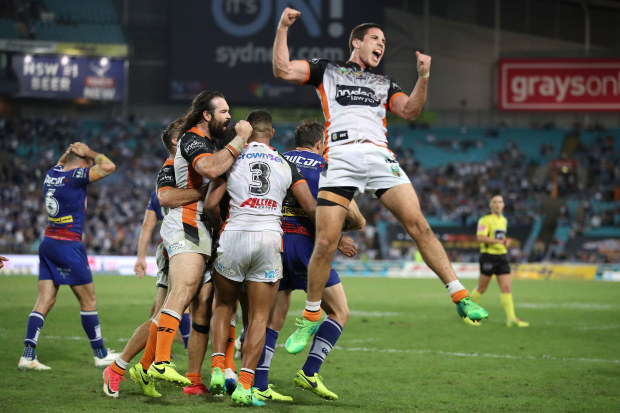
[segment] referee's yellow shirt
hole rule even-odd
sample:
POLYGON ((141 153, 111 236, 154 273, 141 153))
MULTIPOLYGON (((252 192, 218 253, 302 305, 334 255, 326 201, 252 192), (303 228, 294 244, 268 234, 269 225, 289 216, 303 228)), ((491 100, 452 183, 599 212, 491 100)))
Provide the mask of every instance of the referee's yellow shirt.
MULTIPOLYGON (((507 219, 502 214, 499 218, 494 214, 489 214, 479 219, 477 227, 477 235, 481 235, 496 239, 505 239, 507 232, 507 219)), ((494 244, 480 243, 480 249, 481 253, 485 253, 499 255, 508 253, 505 244, 494 244)))

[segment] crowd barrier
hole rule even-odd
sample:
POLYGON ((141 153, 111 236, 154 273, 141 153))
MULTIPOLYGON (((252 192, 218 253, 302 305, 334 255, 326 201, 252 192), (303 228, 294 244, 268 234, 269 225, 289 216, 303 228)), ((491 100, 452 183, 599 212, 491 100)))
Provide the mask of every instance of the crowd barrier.
MULTIPOLYGON (((559 264, 541 263, 511 264, 512 276, 516 278, 542 280, 567 279, 590 280, 599 279, 607 281, 620 281, 620 264, 589 264, 567 263, 559 264)), ((426 264, 409 261, 367 260, 342 260, 334 262, 334 267, 342 277, 352 276, 357 277, 416 278, 434 278, 435 274, 426 264)), ((133 256, 89 256, 88 261, 93 274, 112 275, 135 275, 133 268, 137 258, 133 256)), ((9 262, 5 262, 5 267, 0 271, 0 275, 38 275, 39 260, 37 255, 8 255, 9 262)), ((451 263, 460 279, 476 279, 479 274, 479 263, 451 263)), ((148 256, 146 260, 147 264, 147 275, 155 276, 157 272, 156 258, 148 256)))

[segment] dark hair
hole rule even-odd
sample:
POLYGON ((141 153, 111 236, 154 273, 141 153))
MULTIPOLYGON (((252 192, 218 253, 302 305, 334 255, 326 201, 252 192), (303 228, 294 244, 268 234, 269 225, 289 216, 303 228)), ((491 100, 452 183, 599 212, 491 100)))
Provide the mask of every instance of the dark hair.
POLYGON ((165 147, 169 153, 172 153, 174 146, 172 142, 173 139, 177 139, 181 136, 182 131, 181 127, 184 121, 183 117, 177 119, 171 123, 163 130, 162 134, 161 139, 165 147))
POLYGON ((354 28, 351 32, 349 42, 350 53, 352 53, 354 49, 352 43, 354 39, 358 39, 363 40, 363 38, 370 28, 377 28, 385 32, 382 26, 378 24, 374 23, 362 23, 354 28))
POLYGON ((205 90, 199 93, 193 100, 190 108, 185 116, 181 132, 183 133, 195 126, 203 119, 203 112, 208 111, 213 117, 215 108, 212 102, 214 98, 219 97, 224 98, 224 96, 221 92, 205 90))
POLYGON ((261 109, 253 111, 249 113, 246 119, 249 122, 253 129, 253 134, 263 134, 267 133, 270 134, 273 128, 273 124, 272 117, 269 112, 261 109))
POLYGON ((320 123, 316 121, 306 120, 302 120, 297 126, 295 130, 295 145, 298 147, 312 148, 318 142, 325 138, 325 131, 324 126, 320 123))

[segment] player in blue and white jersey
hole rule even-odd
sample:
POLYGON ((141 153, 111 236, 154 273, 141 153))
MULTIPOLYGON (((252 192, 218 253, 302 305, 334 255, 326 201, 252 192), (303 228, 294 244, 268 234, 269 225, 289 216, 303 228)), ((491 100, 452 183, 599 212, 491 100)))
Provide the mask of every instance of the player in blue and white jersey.
POLYGON ((69 285, 79 302, 82 325, 88 337, 94 353, 94 364, 98 367, 104 367, 110 364, 118 355, 104 347, 98 315, 92 275, 90 270, 85 247, 81 242, 87 206, 87 185, 104 178, 115 171, 115 164, 106 156, 92 150, 84 143, 76 142, 64 153, 56 165, 48 171, 45 177, 43 188, 44 201, 48 216, 48 225, 45 231, 45 235, 39 247, 39 269, 38 296, 33 310, 28 319, 24 350, 17 367, 22 370, 49 370, 49 367, 39 362, 35 353, 40 331, 46 316, 52 310, 60 285, 69 285))

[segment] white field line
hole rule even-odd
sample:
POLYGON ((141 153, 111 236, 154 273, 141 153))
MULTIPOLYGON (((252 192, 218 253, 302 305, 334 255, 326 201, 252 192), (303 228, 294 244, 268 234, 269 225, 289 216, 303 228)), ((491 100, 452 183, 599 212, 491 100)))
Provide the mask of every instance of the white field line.
MULTIPOLYGON (((545 360, 569 362, 601 363, 612 364, 620 364, 620 360, 616 359, 606 359, 575 357, 560 357, 549 355, 534 356, 528 355, 517 355, 505 354, 483 353, 449 352, 437 350, 411 349, 392 349, 365 347, 344 347, 337 344, 334 349, 339 351, 352 352, 384 353, 401 354, 428 354, 452 357, 481 358, 509 359, 516 360, 529 360, 536 361, 545 360)), ((87 337, 67 336, 46 336, 42 339, 54 339, 81 340, 88 341, 87 337)), ((114 341, 125 342, 129 339, 121 338, 114 341)), ((282 343, 275 347, 283 347, 286 345, 282 343)))
POLYGON ((487 358, 525 360, 532 360, 537 361, 541 360, 564 361, 582 362, 591 363, 599 363, 620 364, 620 360, 597 359, 577 357, 559 357, 548 355, 535 356, 485 353, 475 353, 449 352, 433 350, 409 349, 387 349, 375 348, 353 347, 342 347, 338 345, 334 348, 340 351, 363 352, 389 353, 404 354, 431 354, 443 356, 476 358, 480 357, 487 358))
POLYGON ((568 309, 591 310, 616 310, 620 309, 620 305, 614 304, 588 303, 569 303, 571 302, 563 303, 533 303, 521 302, 516 305, 520 308, 543 309, 568 309))

